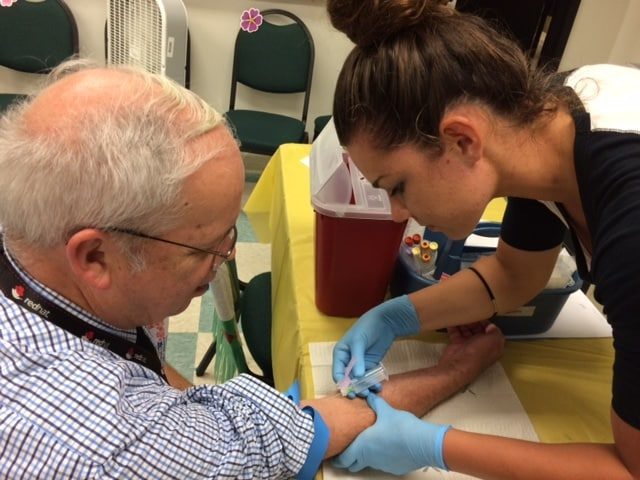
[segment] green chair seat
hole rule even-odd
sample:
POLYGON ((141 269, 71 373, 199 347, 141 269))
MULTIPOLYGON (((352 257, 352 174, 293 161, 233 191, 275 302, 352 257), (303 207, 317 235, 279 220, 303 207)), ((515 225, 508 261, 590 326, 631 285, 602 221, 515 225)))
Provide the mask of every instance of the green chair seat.
POLYGON ((241 110, 233 110, 226 113, 227 118, 241 143, 241 150, 266 155, 272 155, 282 143, 306 143, 305 124, 297 119, 281 115, 259 111, 241 110))

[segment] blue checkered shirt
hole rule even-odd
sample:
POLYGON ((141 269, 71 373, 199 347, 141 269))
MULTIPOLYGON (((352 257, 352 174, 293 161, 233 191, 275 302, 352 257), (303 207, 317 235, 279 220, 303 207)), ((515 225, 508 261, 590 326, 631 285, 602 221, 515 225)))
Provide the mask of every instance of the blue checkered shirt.
MULTIPOLYGON (((152 371, 72 335, 23 308, 0 293, 0 479, 203 479, 264 479, 292 477, 302 468, 314 436, 313 421, 280 393, 251 377, 243 375, 219 386, 195 386, 183 392, 171 387, 152 371)), ((114 329, 31 278, 12 261, 29 287, 83 320, 135 342, 135 331, 114 329)))

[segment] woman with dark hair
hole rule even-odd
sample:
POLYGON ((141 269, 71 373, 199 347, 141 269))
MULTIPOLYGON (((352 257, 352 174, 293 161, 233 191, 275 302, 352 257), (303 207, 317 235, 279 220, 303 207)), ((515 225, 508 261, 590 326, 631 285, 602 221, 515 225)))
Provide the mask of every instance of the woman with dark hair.
POLYGON ((483 478, 580 479, 640 478, 640 297, 637 293, 640 265, 636 255, 640 239, 640 70, 610 65, 585 66, 563 76, 534 69, 515 43, 493 30, 481 18, 463 14, 432 0, 327 0, 331 22, 356 44, 343 66, 336 87, 333 116, 339 138, 366 179, 389 192, 394 220, 413 218, 433 231, 441 231, 454 239, 463 239, 473 231, 490 199, 509 197, 497 252, 439 284, 386 302, 365 313, 338 343, 334 351, 333 376, 339 381, 353 355, 355 377, 380 360, 396 337, 442 328, 477 323, 525 304, 544 288, 556 262, 567 228, 571 231, 576 248, 576 260, 581 277, 596 285, 595 297, 603 306, 613 330, 615 352, 611 422, 615 444, 541 444, 459 431, 447 425, 433 425, 392 409, 373 394, 367 398, 379 416, 376 425, 363 433, 335 463, 355 471, 368 466, 398 474, 425 466, 448 468, 483 478))

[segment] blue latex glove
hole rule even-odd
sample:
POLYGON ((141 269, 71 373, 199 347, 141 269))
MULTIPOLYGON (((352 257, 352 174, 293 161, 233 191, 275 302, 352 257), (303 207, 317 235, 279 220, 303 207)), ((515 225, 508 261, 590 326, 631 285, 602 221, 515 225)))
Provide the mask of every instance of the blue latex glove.
POLYGON ((282 393, 287 397, 296 405, 300 404, 301 397, 299 381, 295 380, 292 384, 286 391, 282 393))
POLYGON ((426 422, 407 412, 393 409, 381 398, 372 393, 367 396, 367 402, 376 413, 377 417, 375 424, 362 432, 344 452, 333 460, 333 464, 340 468, 345 468, 352 472, 357 472, 368 467, 400 476, 423 467, 433 467, 444 470, 448 470, 443 458, 443 440, 451 425, 439 425, 426 422))
POLYGON ((332 370, 334 382, 339 382, 344 378, 345 370, 352 356, 356 358, 350 377, 355 378, 362 377, 366 371, 376 367, 380 362, 390 347, 396 337, 417 334, 420 330, 420 322, 415 307, 406 294, 387 301, 373 308, 360 317, 336 345, 333 352, 333 366, 332 370))

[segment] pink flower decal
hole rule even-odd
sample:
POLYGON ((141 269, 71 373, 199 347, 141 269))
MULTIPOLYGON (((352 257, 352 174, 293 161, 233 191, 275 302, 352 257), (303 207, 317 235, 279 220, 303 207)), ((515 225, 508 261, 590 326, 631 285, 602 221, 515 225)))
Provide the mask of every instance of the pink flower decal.
MULTIPOLYGON (((263 21, 263 17, 258 9, 254 8, 250 8, 249 10, 246 10, 242 13, 240 25, 241 29, 247 32, 252 33, 258 30, 261 25, 263 21)), ((6 0, 0 0, 1 2, 6 0)))
POLYGON ((15 2, 16 4, 17 0, 0 0, 0 7, 11 7, 15 2))

